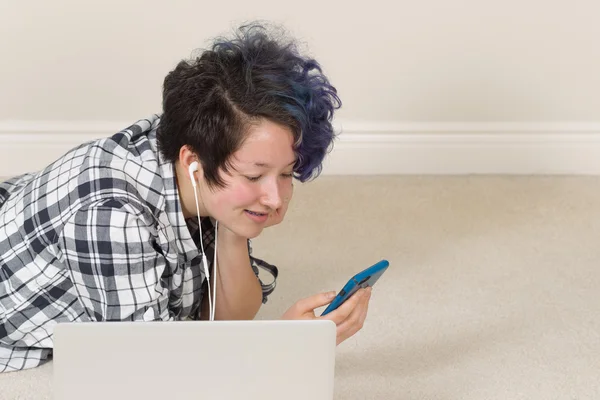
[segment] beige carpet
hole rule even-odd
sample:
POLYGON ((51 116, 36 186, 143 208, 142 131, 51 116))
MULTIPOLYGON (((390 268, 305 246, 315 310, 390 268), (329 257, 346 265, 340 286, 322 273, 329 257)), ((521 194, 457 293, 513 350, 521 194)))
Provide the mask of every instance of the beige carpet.
MULTIPOLYGON (((260 319, 275 318, 299 298, 321 291, 340 289, 350 275, 384 257, 392 264, 374 289, 367 323, 360 333, 337 348, 336 399, 500 399, 600 399, 600 177, 321 177, 317 181, 297 187, 291 210, 285 224, 266 231, 255 243, 256 253, 281 267, 277 291, 259 313, 260 319)), ((34 370, 0 375, 0 399, 50 399, 52 364, 34 370)))

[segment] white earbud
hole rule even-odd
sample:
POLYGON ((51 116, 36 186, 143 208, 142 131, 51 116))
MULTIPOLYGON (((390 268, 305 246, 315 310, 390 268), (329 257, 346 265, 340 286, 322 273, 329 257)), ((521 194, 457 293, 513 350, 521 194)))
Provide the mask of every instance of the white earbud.
POLYGON ((198 163, 197 161, 193 161, 189 166, 188 170, 189 176, 192 182, 193 187, 195 188, 197 187, 197 183, 194 176, 194 172, 198 170, 198 163))

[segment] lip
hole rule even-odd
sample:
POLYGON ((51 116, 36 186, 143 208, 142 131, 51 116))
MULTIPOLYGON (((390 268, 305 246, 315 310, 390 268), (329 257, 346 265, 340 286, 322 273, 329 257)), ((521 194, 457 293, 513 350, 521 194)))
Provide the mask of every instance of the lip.
POLYGON ((267 221, 269 215, 266 212, 265 214, 260 216, 249 213, 248 210, 244 210, 245 215, 255 222, 258 223, 263 223, 267 221))

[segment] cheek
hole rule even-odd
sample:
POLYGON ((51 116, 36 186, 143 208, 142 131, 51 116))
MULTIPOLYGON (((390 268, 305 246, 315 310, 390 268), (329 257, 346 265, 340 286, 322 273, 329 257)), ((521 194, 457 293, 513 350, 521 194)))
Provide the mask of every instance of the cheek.
POLYGON ((284 187, 282 190, 282 193, 287 197, 291 199, 291 198, 293 195, 294 189, 293 182, 288 182, 284 187))
POLYGON ((243 185, 239 185, 237 186, 232 186, 219 193, 213 198, 214 202, 213 204, 216 209, 223 210, 234 208, 245 208, 252 205, 257 202, 258 198, 257 191, 243 185))
POLYGON ((286 182, 281 183, 279 187, 280 195, 283 201, 287 203, 288 202, 292 199, 294 190, 293 183, 288 181, 284 181, 286 182))

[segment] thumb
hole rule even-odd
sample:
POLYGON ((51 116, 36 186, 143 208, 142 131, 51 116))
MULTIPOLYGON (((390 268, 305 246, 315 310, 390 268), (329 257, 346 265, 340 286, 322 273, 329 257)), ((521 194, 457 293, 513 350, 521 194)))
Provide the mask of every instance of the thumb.
POLYGON ((336 294, 335 290, 330 292, 326 292, 317 294, 306 298, 299 301, 297 305, 301 310, 306 311, 311 311, 319 307, 329 304, 334 298, 336 294))

